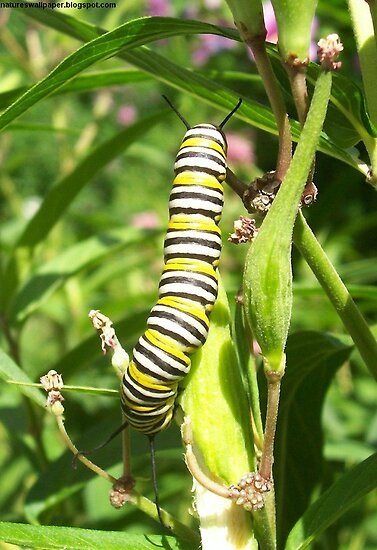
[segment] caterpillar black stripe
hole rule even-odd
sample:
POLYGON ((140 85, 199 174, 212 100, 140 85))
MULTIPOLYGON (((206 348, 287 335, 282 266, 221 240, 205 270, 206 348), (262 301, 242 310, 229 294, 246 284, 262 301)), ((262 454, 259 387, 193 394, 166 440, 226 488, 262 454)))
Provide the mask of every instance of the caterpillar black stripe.
POLYGON ((241 103, 237 105, 218 127, 211 124, 200 124, 191 128, 178 112, 188 129, 181 144, 174 167, 175 173, 169 204, 169 221, 164 246, 164 267, 159 286, 159 298, 148 319, 146 332, 141 336, 133 351, 133 357, 124 374, 121 390, 121 404, 126 418, 131 426, 151 437, 168 426, 173 416, 179 381, 189 372, 191 361, 189 356, 206 342, 209 326, 209 316, 217 296, 217 271, 221 250, 221 233, 218 226, 223 208, 223 182, 226 176, 226 163, 227 143, 222 128, 241 103))

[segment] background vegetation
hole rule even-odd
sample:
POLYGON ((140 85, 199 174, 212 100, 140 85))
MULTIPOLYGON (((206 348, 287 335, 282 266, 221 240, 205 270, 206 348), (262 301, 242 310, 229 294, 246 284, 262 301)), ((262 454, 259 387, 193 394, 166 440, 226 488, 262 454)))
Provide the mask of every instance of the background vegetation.
MULTIPOLYGON (((162 263, 162 246, 175 155, 184 128, 160 97, 166 93, 191 123, 222 121, 229 99, 241 95, 255 103, 228 124, 229 165, 246 182, 274 167, 277 151, 276 131, 260 79, 242 43, 193 27, 192 33, 183 25, 186 18, 230 27, 232 21, 227 5, 209 1, 192 5, 177 0, 173 2, 119 2, 116 9, 78 10, 1 9, 0 18, 0 108, 4 109, 94 35, 97 26, 108 31, 145 14, 182 18, 182 29, 163 20, 147 41, 149 50, 123 50, 123 60, 110 51, 71 81, 69 59, 62 89, 51 79, 51 94, 23 110, 1 133, 1 237, 2 299, 1 374, 5 380, 24 378, 35 382, 52 367, 63 375, 66 384, 117 389, 117 383, 86 316, 91 308, 101 309, 115 322, 118 336, 129 352, 142 331, 151 306, 155 302, 162 263), (190 78, 167 65, 171 62, 180 69, 193 68, 190 78)), ((166 533, 160 525, 129 504, 120 511, 108 506, 108 485, 81 466, 71 469, 71 456, 59 440, 54 419, 43 410, 43 395, 37 391, 0 382, 0 518, 6 522, 78 527, 131 533, 166 533)), ((333 145, 317 157, 315 182, 319 190, 317 202, 304 212, 307 220, 364 314, 372 324, 376 322, 376 193, 353 163, 349 147, 358 147, 361 158, 367 161, 366 152, 343 117, 330 112, 326 128, 333 145)), ((316 488, 318 495, 341 475, 374 453, 377 440, 376 386, 357 352, 346 353, 333 369, 322 411, 323 442, 322 485, 316 488)), ((348 346, 352 344, 335 312, 301 256, 294 251, 294 303, 291 332, 300 334, 290 342, 297 359, 324 346, 317 333, 329 333, 348 346)), ((159 486, 162 506, 196 530, 196 519, 191 512, 191 478, 184 465, 178 428, 174 425, 157 439, 159 486)), ((79 393, 65 393, 66 425, 78 448, 90 448, 104 440, 121 422, 118 399, 79 393)), ((361 500, 327 530, 318 543, 320 548, 372 549, 377 547, 377 497, 375 491, 361 500)), ((319 2, 313 39, 337 31, 344 44, 342 75, 360 87, 361 79, 349 17, 343 1, 319 2)), ((225 237, 221 271, 231 305, 241 282, 247 246, 235 246, 225 240, 239 214, 246 214, 238 197, 227 188, 222 228, 225 237)), ((139 434, 132 433, 132 465, 139 491, 153 499, 147 443, 139 434)), ((121 444, 116 440, 97 454, 95 460, 115 475, 120 472, 121 444)), ((305 442, 307 457, 301 457, 304 477, 311 476, 310 433, 305 442)), ((82 54, 83 67, 94 50, 82 54)), ((138 548, 130 537, 125 547, 138 548)), ((349 96, 350 109, 359 100, 349 96)))

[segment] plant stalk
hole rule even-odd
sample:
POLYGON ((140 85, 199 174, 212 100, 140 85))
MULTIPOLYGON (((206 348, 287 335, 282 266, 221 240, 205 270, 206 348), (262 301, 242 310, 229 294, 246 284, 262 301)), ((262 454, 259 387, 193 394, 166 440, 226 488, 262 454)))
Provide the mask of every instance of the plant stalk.
POLYGON ((265 427, 263 450, 259 471, 260 475, 265 479, 272 479, 272 467, 274 458, 274 443, 276 431, 280 395, 281 379, 267 378, 268 382, 267 395, 267 407, 265 427))
POLYGON ((264 37, 257 36, 252 38, 244 38, 246 43, 249 47, 253 54, 256 66, 261 77, 273 112, 277 123, 279 138, 279 149, 275 176, 277 180, 282 181, 288 169, 292 155, 292 141, 289 121, 281 91, 267 54, 264 37))
POLYGON ((358 349, 367 367, 377 381, 377 342, 372 333, 367 323, 329 259, 312 232, 301 212, 300 212, 296 220, 293 237, 293 242, 303 256, 319 282, 325 291, 358 349))

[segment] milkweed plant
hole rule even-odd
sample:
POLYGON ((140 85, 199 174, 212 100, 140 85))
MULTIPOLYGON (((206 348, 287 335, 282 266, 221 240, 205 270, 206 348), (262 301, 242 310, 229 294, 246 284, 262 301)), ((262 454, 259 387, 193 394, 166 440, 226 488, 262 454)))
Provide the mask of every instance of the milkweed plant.
MULTIPOLYGON (((139 3, 2 3, 0 110, 2 182, 0 403, 1 443, 0 546, 41 548, 154 548, 218 550, 332 548, 372 549, 376 547, 377 417, 376 269, 377 107, 377 4, 375 0, 297 1, 217 0, 192 3, 162 1, 139 3), (182 121, 190 127, 202 122, 222 127, 228 142, 218 291, 205 344, 190 355, 191 371, 180 380, 171 425, 152 435, 151 457, 147 438, 122 418, 119 396, 133 350, 157 300, 175 155, 184 134, 182 121)), ((134 374, 149 396, 152 387, 141 370, 134 374)), ((142 410, 137 396, 132 411, 142 410)), ((167 390, 166 378, 156 391, 167 390)))

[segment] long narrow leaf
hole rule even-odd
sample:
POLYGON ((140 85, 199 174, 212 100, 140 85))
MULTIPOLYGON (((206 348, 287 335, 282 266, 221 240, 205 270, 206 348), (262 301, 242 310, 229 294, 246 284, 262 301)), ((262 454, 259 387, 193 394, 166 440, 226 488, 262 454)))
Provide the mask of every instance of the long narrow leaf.
POLYGON ((303 516, 296 524, 289 535, 285 548, 287 550, 303 550, 311 547, 314 540, 327 528, 356 504, 358 500, 377 487, 377 452, 355 467, 344 475, 315 502, 310 506, 303 516))
POLYGON ((53 259, 42 266, 40 270, 31 277, 19 291, 14 300, 11 317, 18 322, 22 321, 44 303, 47 298, 69 278, 109 256, 114 254, 127 247, 138 243, 142 246, 145 241, 152 238, 155 232, 126 227, 126 228, 112 231, 104 235, 97 235, 76 244, 63 252, 53 259))
POLYGON ((158 113, 143 119, 128 127, 97 147, 75 167, 73 171, 52 187, 39 209, 27 225, 17 244, 19 246, 31 247, 36 245, 45 238, 48 233, 61 217, 81 190, 96 173, 118 156, 130 145, 161 120, 163 114, 158 113))
MULTIPOLYGON (((238 99, 238 95, 216 82, 204 78, 200 79, 198 74, 183 68, 159 55, 144 48, 136 48, 132 51, 123 51, 118 55, 123 59, 142 69, 160 80, 181 90, 194 95, 200 99, 205 99, 211 104, 228 109, 238 99)), ((61 13, 35 10, 25 10, 26 14, 53 28, 73 37, 84 40, 88 40, 105 31, 61 13)), ((244 106, 236 115, 253 125, 270 133, 277 134, 277 130, 274 118, 270 110, 249 99, 244 101, 244 106)), ((343 149, 330 141, 326 134, 321 134, 318 149, 323 152, 348 164, 365 175, 367 168, 358 161, 357 152, 343 149)), ((221 35, 234 40, 240 40, 238 35, 234 30, 209 25, 198 28, 196 32, 221 35)), ((171 23, 176 30, 175 34, 181 34, 180 27, 175 25, 176 20, 172 18, 160 18, 169 27, 171 23)), ((299 125, 293 120, 292 127, 293 139, 297 140, 300 134, 299 125)), ((174 36, 174 28, 170 35, 174 36)))
POLYGON ((96 173, 124 151, 129 146, 161 119, 164 113, 158 113, 145 118, 120 132, 96 148, 76 166, 74 170, 52 187, 36 213, 27 224, 16 245, 7 267, 3 282, 3 290, 9 304, 14 294, 17 283, 17 250, 23 247, 33 247, 43 240, 60 219, 80 191, 96 173))
POLYGON ((63 527, 36 526, 32 525, 0 522, 0 540, 8 543, 35 548, 77 550, 102 550, 109 547, 113 550, 156 550, 157 547, 162 548, 168 548, 172 550, 188 550, 190 545, 177 540, 173 537, 162 535, 141 535, 118 532, 104 531, 63 527))
MULTIPOLYGON (((52 96, 75 92, 84 93, 106 87, 120 85, 124 85, 137 82, 142 82, 151 78, 146 74, 134 69, 126 69, 122 70, 112 70, 91 72, 87 74, 83 74, 76 77, 51 93, 52 96)), ((30 89, 27 87, 20 87, 9 91, 0 93, 0 109, 6 108, 19 97, 27 92, 30 89)))
POLYGON ((128 22, 123 25, 96 38, 85 44, 65 59, 48 75, 15 101, 0 117, 0 129, 4 128, 11 122, 39 101, 50 95, 57 89, 87 68, 98 62, 141 45, 170 36, 205 33, 211 29, 212 33, 224 35, 224 30, 217 27, 196 21, 155 17, 145 17, 128 22))

